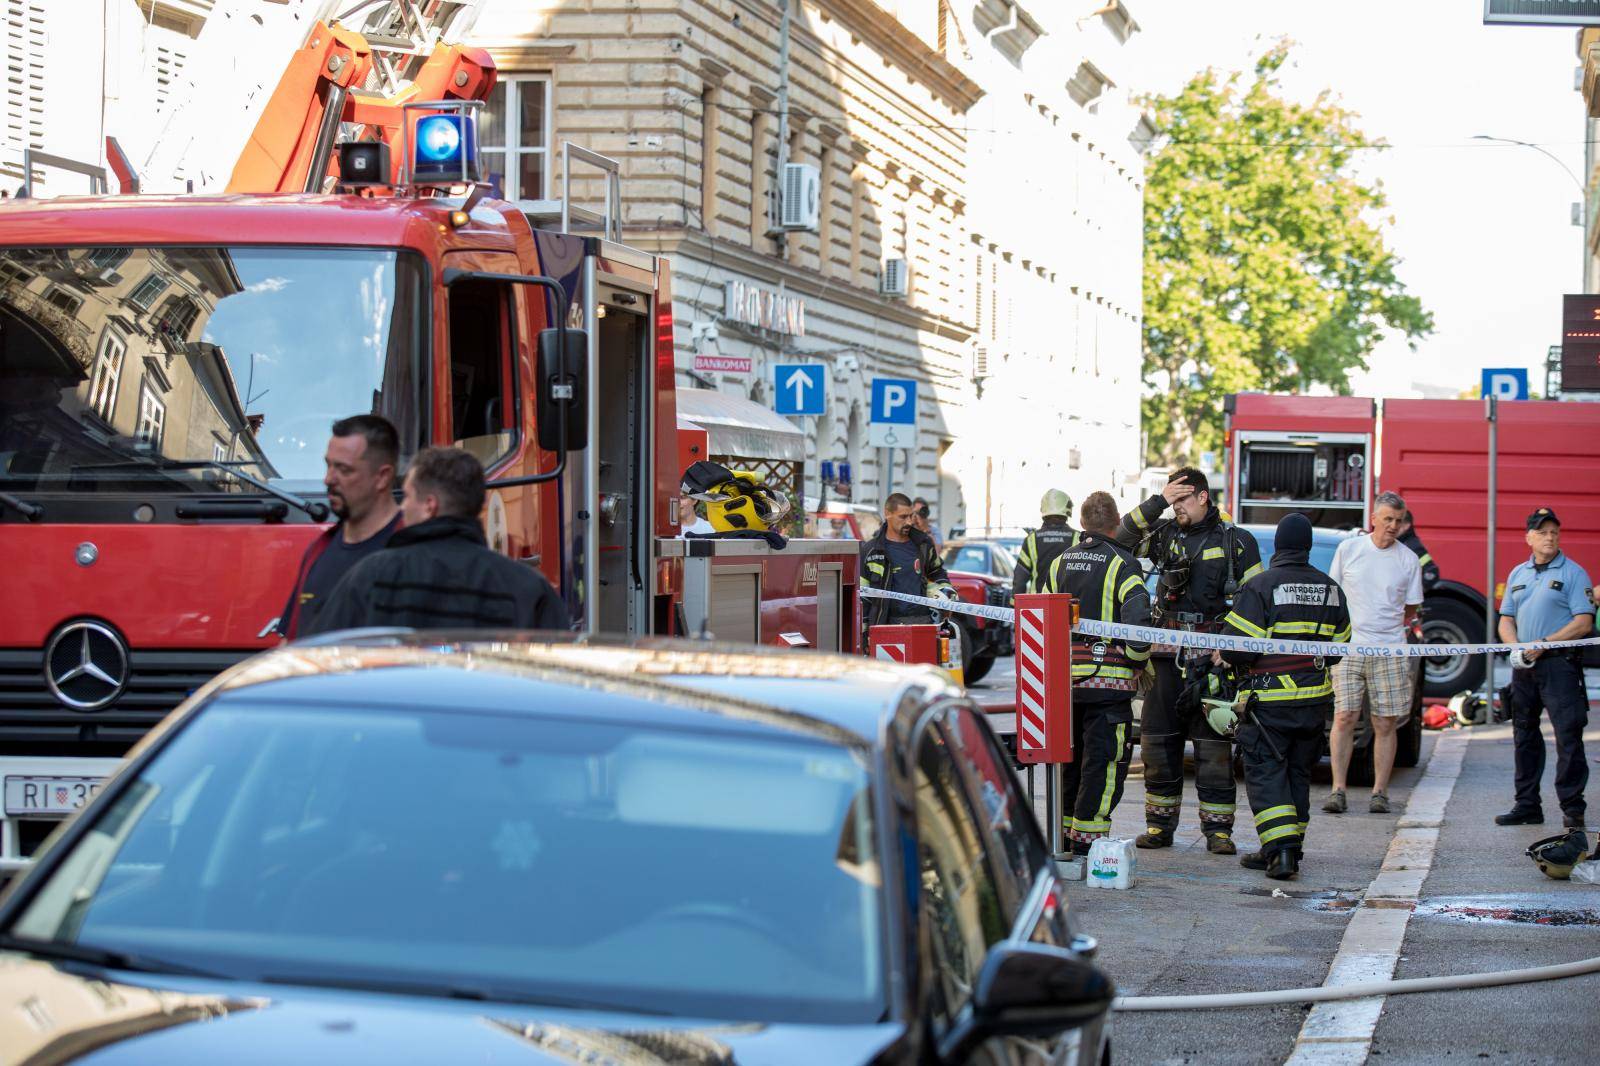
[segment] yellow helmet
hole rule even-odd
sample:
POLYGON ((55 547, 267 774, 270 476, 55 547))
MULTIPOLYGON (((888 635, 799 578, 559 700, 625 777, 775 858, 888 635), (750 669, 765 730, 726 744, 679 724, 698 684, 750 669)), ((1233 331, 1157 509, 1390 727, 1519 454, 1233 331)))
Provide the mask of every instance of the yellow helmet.
POLYGON ((1070 517, 1073 504, 1071 497, 1063 491, 1058 489, 1050 489, 1043 495, 1040 505, 1041 516, 1054 516, 1070 517))
POLYGON ((706 518, 715 531, 765 531, 778 524, 788 512, 789 504, 785 495, 764 484, 758 474, 747 471, 733 471, 714 463, 700 462, 685 472, 683 493, 706 502, 706 518))

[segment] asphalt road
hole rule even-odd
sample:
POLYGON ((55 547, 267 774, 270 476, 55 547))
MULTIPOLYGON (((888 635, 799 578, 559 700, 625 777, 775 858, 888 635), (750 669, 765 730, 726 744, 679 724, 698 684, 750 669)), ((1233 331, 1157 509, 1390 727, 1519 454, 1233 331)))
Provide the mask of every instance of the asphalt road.
MULTIPOLYGON (((1204 850, 1190 777, 1175 848, 1138 854, 1137 885, 1124 893, 1073 883, 1068 891, 1077 927, 1100 940, 1100 960, 1125 996, 1182 995, 1323 985, 1339 955, 1352 916, 1380 907, 1407 911, 1393 976, 1407 978, 1526 967, 1600 956, 1600 887, 1547 879, 1523 853, 1531 842, 1559 831, 1559 810, 1551 786, 1553 746, 1545 779, 1546 826, 1497 827, 1491 818, 1510 807, 1512 751, 1508 724, 1425 736, 1421 766, 1397 772, 1390 793, 1394 814, 1369 814, 1364 789, 1352 793, 1351 813, 1335 817, 1319 811, 1329 787, 1326 762, 1315 779, 1307 861, 1297 881, 1277 883, 1204 850), (1441 769, 1461 765, 1440 818, 1430 868, 1414 903, 1396 904, 1373 887, 1417 784, 1446 735, 1463 750, 1441 760, 1441 769)), ((1558 982, 1389 997, 1367 1038, 1331 1044, 1300 1040, 1310 1008, 1302 1005, 1231 1010, 1117 1014, 1114 1030, 1115 1059, 1138 1063, 1262 1063, 1303 1062, 1436 1063, 1458 1061, 1525 1064, 1600 1061, 1600 974, 1558 982)), ((1142 830, 1143 781, 1133 776, 1114 818, 1115 836, 1132 837, 1142 830)), ((1600 821, 1600 719, 1586 736, 1593 779, 1589 790, 1591 823, 1600 821)), ((1256 842, 1241 781, 1237 833, 1240 850, 1254 850, 1256 842)), ((1037 803, 1043 819, 1042 779, 1037 803)))

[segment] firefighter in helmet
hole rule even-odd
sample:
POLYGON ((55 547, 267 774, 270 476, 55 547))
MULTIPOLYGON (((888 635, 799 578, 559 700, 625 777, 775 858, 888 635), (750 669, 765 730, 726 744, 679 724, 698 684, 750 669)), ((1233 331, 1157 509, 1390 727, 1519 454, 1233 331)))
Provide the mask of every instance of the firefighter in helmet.
MULTIPOLYGON (((1121 797, 1131 754, 1132 697, 1150 654, 1149 644, 1114 641, 1075 633, 1072 638, 1072 721, 1074 761, 1060 767, 1065 831, 1072 853, 1086 856, 1093 841, 1110 833, 1112 813, 1121 797)), ((1149 598, 1138 561, 1115 541, 1119 519, 1115 501, 1107 492, 1094 492, 1085 499, 1079 516, 1084 530, 1074 545, 1056 555, 1044 583, 1046 592, 1072 594, 1078 602, 1080 618, 1142 626, 1150 623, 1149 598)))
POLYGON ((1050 489, 1044 495, 1040 503, 1041 527, 1028 533, 1022 545, 1013 577, 1014 594, 1035 593, 1044 589, 1053 561, 1061 552, 1078 544, 1082 534, 1068 525, 1073 503, 1069 495, 1058 489, 1050 489))
MULTIPOLYGON (((1166 487, 1123 517, 1117 540, 1138 557, 1151 559, 1160 577, 1151 610, 1162 628, 1216 633, 1235 590, 1261 570, 1259 549, 1253 535, 1239 531, 1219 513, 1204 473, 1187 466, 1172 473, 1166 487), (1175 517, 1159 521, 1170 505, 1175 517)), ((1231 764, 1232 742, 1212 730, 1201 713, 1184 714, 1179 696, 1206 668, 1208 655, 1179 649, 1176 655, 1155 655, 1153 685, 1142 705, 1140 746, 1145 769, 1147 831, 1135 840, 1140 848, 1170 847, 1177 827, 1182 797, 1184 752, 1190 738, 1195 743, 1201 826, 1211 854, 1236 854, 1232 833, 1237 795, 1231 764)))
MULTIPOLYGON (((1298 872, 1309 816, 1309 778, 1322 753, 1325 721, 1333 709, 1333 689, 1328 670, 1340 657, 1314 654, 1264 654, 1224 651, 1215 656, 1245 671, 1239 683, 1239 700, 1231 709, 1214 706, 1210 726, 1223 734, 1236 728, 1245 767, 1246 788, 1262 848, 1241 858, 1241 864, 1275 879, 1291 879, 1298 872)), ((1242 585, 1224 622, 1223 634, 1260 639, 1290 640, 1310 645, 1351 640, 1351 618, 1340 585, 1309 563, 1313 527, 1306 516, 1293 512, 1278 524, 1270 568, 1242 585)))

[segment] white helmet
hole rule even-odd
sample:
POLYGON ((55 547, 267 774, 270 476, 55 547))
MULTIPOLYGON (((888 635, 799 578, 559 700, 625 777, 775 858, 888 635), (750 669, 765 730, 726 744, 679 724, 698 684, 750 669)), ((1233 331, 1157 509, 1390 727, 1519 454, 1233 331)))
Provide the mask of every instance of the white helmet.
POLYGON ((1063 491, 1058 489, 1050 489, 1043 495, 1040 505, 1041 516, 1054 516, 1070 517, 1073 505, 1071 497, 1063 491))

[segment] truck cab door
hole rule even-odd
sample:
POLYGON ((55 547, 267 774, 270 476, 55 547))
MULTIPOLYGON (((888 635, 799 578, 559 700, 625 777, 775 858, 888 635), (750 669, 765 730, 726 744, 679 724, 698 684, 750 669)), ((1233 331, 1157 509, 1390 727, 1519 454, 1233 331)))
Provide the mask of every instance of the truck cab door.
MULTIPOLYGON (((445 290, 446 353, 436 368, 434 388, 436 439, 464 449, 480 460, 491 483, 482 518, 489 546, 515 559, 540 567, 540 510, 535 486, 492 487, 495 479, 535 472, 539 451, 524 398, 534 381, 536 337, 529 325, 527 300, 540 298, 522 285, 487 279, 469 279, 450 285, 445 290)), ((478 272, 520 274, 516 258, 508 253, 454 252, 445 256, 445 266, 478 272)))

